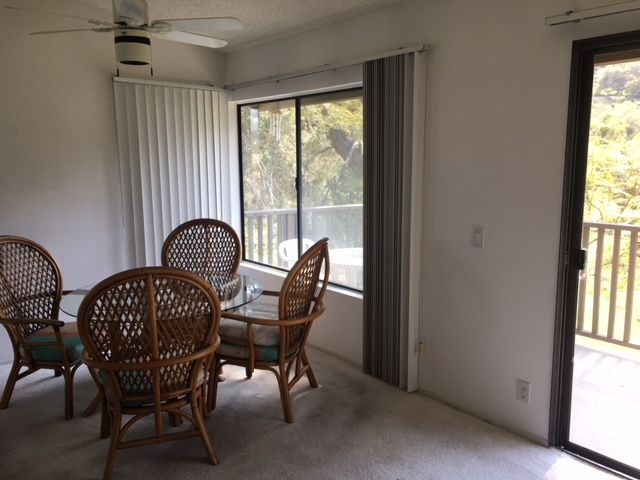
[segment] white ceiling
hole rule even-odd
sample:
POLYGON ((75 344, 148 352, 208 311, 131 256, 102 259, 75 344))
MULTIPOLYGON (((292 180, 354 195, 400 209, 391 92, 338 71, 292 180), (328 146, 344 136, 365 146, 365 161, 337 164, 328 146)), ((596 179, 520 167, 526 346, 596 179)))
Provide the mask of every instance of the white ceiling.
MULTIPOLYGON (((228 45, 221 50, 226 53, 303 32, 387 6, 403 2, 409 0, 148 0, 150 20, 185 18, 218 17, 236 17, 245 24, 245 28, 238 31, 216 32, 210 35, 228 41, 228 45)), ((58 0, 45 2, 37 0, 0 0, 0 4, 23 8, 108 21, 112 20, 111 0, 58 0)), ((51 16, 50 29, 69 29, 91 27, 81 19, 58 16, 51 16)))

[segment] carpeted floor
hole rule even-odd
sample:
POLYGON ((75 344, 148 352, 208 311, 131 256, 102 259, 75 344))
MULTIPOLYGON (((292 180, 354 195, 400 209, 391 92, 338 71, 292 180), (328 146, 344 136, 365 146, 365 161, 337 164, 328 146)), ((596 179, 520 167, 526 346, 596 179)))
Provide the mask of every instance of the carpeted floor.
MULTIPOLYGON (((114 479, 225 479, 378 479, 595 480, 609 480, 618 478, 558 450, 542 447, 419 394, 408 394, 364 374, 357 367, 310 348, 309 355, 320 385, 318 389, 311 389, 303 380, 293 390, 294 424, 284 423, 274 374, 258 371, 251 380, 245 380, 244 369, 225 367, 227 380, 220 385, 217 407, 206 421, 220 462, 217 466, 209 465, 199 438, 118 452, 114 479)), ((88 418, 80 415, 93 397, 95 388, 86 368, 81 367, 75 381, 75 418, 64 421, 62 380, 47 372, 39 372, 18 383, 9 408, 0 412, 0 480, 101 479, 109 441, 99 438, 99 413, 88 418)), ((9 366, 0 366, 0 388, 4 388, 9 366)))

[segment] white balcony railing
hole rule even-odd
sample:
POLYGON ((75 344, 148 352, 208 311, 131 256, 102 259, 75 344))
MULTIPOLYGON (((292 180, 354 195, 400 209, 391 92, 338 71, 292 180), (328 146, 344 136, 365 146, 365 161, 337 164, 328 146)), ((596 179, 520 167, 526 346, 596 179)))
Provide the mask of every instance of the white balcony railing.
MULTIPOLYGON (((303 230, 305 238, 316 240, 323 237, 328 237, 330 241, 331 281, 359 290, 362 289, 363 208, 362 204, 316 207, 304 209, 302 213, 303 230)), ((278 267, 289 268, 292 259, 282 257, 279 253, 279 245, 286 241, 297 238, 297 211, 293 209, 280 209, 278 210, 246 211, 244 215, 245 258, 257 262, 278 267)))
POLYGON ((640 320, 637 307, 640 303, 640 292, 636 292, 635 285, 639 283, 637 276, 638 235, 640 227, 634 225, 584 222, 583 227, 583 248, 588 250, 587 270, 583 271, 580 279, 577 318, 577 334, 640 350, 640 320))

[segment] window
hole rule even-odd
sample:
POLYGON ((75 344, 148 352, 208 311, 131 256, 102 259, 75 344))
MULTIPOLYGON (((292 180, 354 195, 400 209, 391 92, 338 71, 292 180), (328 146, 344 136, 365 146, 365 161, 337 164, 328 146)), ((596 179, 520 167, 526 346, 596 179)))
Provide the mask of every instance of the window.
POLYGON ((243 210, 244 220, 243 227, 244 259, 262 264, 287 269, 298 259, 299 246, 304 251, 310 244, 325 236, 330 238, 331 281, 358 290, 362 290, 363 204, 363 106, 361 89, 356 89, 239 106, 243 210))

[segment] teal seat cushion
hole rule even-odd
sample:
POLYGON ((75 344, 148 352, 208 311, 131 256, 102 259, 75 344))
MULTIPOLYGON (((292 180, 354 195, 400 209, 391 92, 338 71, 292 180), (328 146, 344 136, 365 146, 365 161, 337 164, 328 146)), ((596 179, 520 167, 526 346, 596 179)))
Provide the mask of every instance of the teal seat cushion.
MULTIPOLYGON (((280 328, 276 326, 252 325, 253 331, 254 354, 257 361, 278 361, 280 338, 280 328)), ((252 302, 252 303, 242 307, 233 312, 250 317, 278 320, 277 307, 267 304, 263 304, 259 302, 252 302)), ((247 340, 247 323, 237 320, 226 318, 222 318, 218 332, 221 337, 233 338, 241 340, 247 340)), ((234 358, 245 359, 249 357, 249 348, 223 342, 216 353, 220 355, 234 358)))
MULTIPOLYGON (((146 406, 154 404, 152 399, 145 399, 147 400, 127 401, 122 401, 122 406, 125 408, 137 408, 146 406)), ((114 404, 115 398, 111 389, 107 387, 106 390, 106 395, 108 403, 114 404)), ((107 379, 107 375, 102 371, 99 371, 98 374, 104 385, 108 386, 109 384, 107 379)), ((132 371, 127 373, 133 377, 141 374, 137 371, 132 371)), ((127 387, 130 383, 125 384, 126 393, 131 392, 131 386, 127 387)), ((119 377, 125 377, 127 374, 121 371, 117 373, 119 377)))
MULTIPOLYGON (((146 375, 151 382, 150 374, 139 370, 126 371, 122 370, 116 372, 117 376, 123 380, 128 379, 119 385, 124 390, 124 394, 138 395, 140 393, 137 389, 147 384, 147 381, 136 381, 135 379, 141 375, 146 375)), ((151 392, 148 393, 150 398, 139 400, 128 400, 122 399, 121 404, 123 408, 138 408, 153 405, 154 401, 151 392)), ((107 401, 111 404, 115 404, 115 397, 109 386, 107 375, 102 371, 98 371, 98 375, 102 382, 106 387, 106 393, 107 401)), ((196 381, 196 385, 201 386, 204 382, 206 375, 203 368, 198 374, 196 381)), ((151 388, 150 384, 147 385, 151 388)))
MULTIPOLYGON (((249 351, 248 347, 244 347, 232 344, 225 343, 223 342, 216 352, 216 354, 225 357, 229 357, 241 359, 249 359, 249 351)), ((279 350, 279 346, 261 346, 255 345, 254 348, 255 361, 264 361, 269 362, 274 361, 278 361, 279 350)))
MULTIPOLYGON (((77 330, 77 324, 74 322, 68 322, 60 329, 64 345, 67 351, 68 359, 70 362, 74 362, 81 358, 84 348, 77 330)), ((39 361, 62 361, 60 349, 56 346, 47 345, 42 347, 36 346, 31 348, 31 353, 34 360, 39 361)), ((29 343, 42 343, 55 342, 56 338, 52 327, 47 327, 28 336, 26 339, 29 343)))

